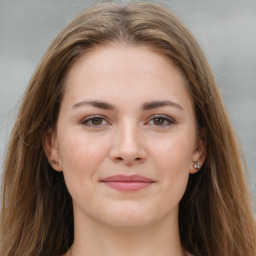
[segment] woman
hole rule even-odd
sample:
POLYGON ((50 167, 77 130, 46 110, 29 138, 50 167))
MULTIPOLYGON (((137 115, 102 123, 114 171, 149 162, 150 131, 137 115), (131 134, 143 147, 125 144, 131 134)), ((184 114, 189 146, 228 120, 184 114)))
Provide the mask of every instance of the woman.
POLYGON ((30 82, 13 129, 6 158, 3 178, 1 226, 1 256, 18 255, 63 255, 67 256, 90 255, 168 255, 251 256, 256 255, 256 245, 255 222, 250 204, 248 188, 245 182, 239 148, 221 98, 208 64, 196 41, 187 29, 168 11, 156 5, 148 3, 133 3, 123 7, 113 3, 106 3, 89 8, 64 29, 49 48, 30 82))

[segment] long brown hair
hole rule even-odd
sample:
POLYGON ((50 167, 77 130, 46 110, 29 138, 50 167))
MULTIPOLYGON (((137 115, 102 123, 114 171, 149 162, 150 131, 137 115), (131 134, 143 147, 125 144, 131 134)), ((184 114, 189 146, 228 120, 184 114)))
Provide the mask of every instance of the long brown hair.
POLYGON ((62 97, 65 76, 75 60, 92 48, 103 44, 116 43, 132 45, 146 45, 170 58, 183 72, 188 82, 188 90, 194 103, 198 126, 205 127, 207 136, 207 154, 205 163, 199 173, 190 176, 186 192, 180 203, 179 222, 181 241, 184 249, 197 256, 256 256, 256 228, 248 188, 245 182, 241 157, 241 150, 237 142, 219 92, 207 61, 198 44, 189 31, 166 9, 150 3, 133 3, 123 7, 113 3, 105 3, 89 8, 64 29, 51 45, 33 76, 27 89, 12 132, 4 166, 2 192, 0 256, 4 256, 23 255, 21 256, 62 255, 70 246, 74 240, 72 200, 66 188, 62 173, 53 170, 47 160, 42 145, 42 139, 47 130, 55 127, 62 97))

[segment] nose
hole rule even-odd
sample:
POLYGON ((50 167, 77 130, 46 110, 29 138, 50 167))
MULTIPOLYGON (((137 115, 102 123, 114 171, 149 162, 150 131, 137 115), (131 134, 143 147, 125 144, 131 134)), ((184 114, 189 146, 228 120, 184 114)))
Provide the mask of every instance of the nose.
POLYGON ((131 125, 125 125, 122 127, 117 128, 113 142, 113 146, 110 151, 110 158, 115 162, 120 162, 126 165, 133 165, 141 163, 145 161, 146 157, 146 155, 145 142, 142 135, 139 130, 139 128, 134 125, 129 124, 131 125))

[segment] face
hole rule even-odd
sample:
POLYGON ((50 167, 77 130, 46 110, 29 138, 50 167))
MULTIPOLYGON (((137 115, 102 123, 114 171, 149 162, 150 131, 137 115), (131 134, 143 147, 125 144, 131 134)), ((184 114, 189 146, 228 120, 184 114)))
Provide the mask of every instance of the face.
POLYGON ((187 185, 189 174, 194 173, 193 161, 204 161, 204 143, 197 133, 193 105, 187 92, 185 79, 179 70, 168 58, 145 47, 135 47, 112 45, 96 48, 88 53, 75 62, 70 71, 66 80, 64 94, 58 119, 56 131, 49 133, 45 142, 45 151, 50 161, 58 161, 59 165, 52 167, 57 171, 63 171, 67 187, 73 200, 75 219, 91 220, 117 227, 130 227, 152 225, 164 219, 172 221, 177 221, 179 203, 185 191, 187 185))

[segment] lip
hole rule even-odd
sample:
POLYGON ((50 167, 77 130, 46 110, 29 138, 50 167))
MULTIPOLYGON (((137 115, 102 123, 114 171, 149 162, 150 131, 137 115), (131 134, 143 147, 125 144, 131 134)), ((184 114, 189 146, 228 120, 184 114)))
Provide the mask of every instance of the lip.
POLYGON ((148 187, 154 183, 155 183, 155 181, 146 177, 139 175, 113 175, 115 176, 110 176, 99 181, 110 187, 117 190, 122 191, 132 192, 133 191, 137 191, 145 188, 148 187))

